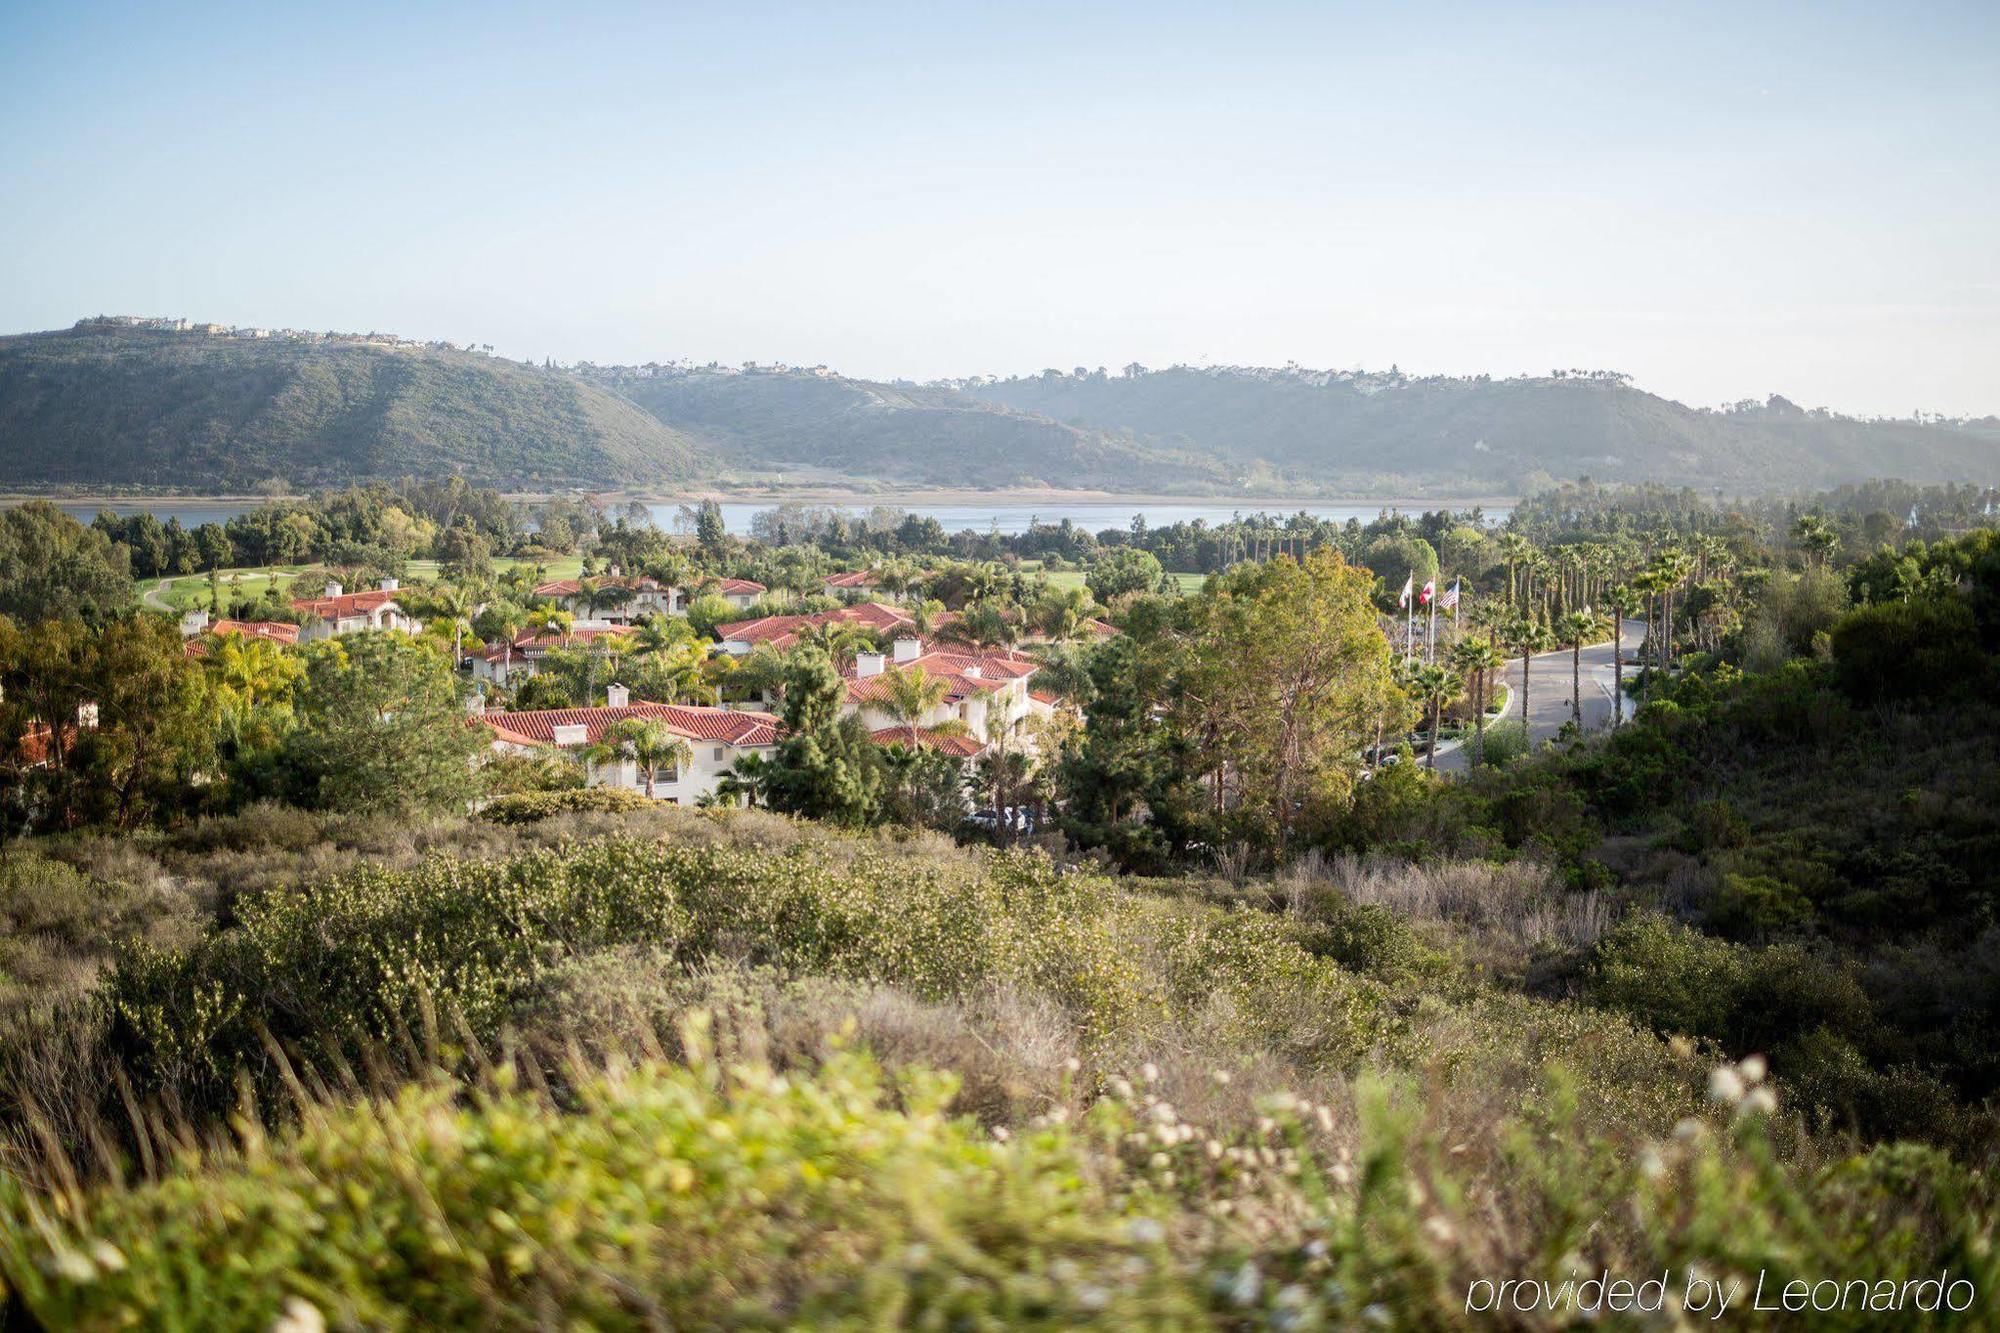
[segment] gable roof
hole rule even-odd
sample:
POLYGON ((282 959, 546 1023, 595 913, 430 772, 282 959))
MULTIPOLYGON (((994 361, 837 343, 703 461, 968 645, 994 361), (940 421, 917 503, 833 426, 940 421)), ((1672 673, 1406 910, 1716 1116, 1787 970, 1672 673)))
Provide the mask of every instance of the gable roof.
POLYGON ((215 621, 210 627, 210 632, 218 636, 235 635, 286 644, 297 644, 300 626, 281 622, 255 621, 239 621, 225 618, 215 621))
POLYGON ((817 613, 768 616, 718 625, 714 631, 721 640, 754 643, 768 643, 777 648, 787 647, 796 641, 799 631, 808 627, 840 622, 859 624, 872 630, 883 631, 907 625, 913 628, 915 623, 910 615, 896 608, 877 602, 866 602, 817 613))
POLYGON ((995 655, 977 655, 943 651, 931 651, 904 663, 887 665, 883 671, 868 677, 860 677, 856 667, 845 669, 847 701, 857 704, 888 699, 889 682, 896 672, 921 667, 930 678, 946 681, 948 703, 990 693, 1017 679, 1025 679, 1039 667, 1032 659, 995 655))
POLYGON ((291 604, 294 609, 307 616, 330 621, 375 610, 397 602, 396 592, 387 590, 370 590, 331 597, 293 599, 291 604))
MULTIPOLYGON (((638 626, 599 624, 573 628, 567 636, 551 632, 537 633, 531 630, 518 635, 511 644, 513 656, 538 656, 553 648, 586 647, 600 639, 628 637, 638 634, 638 626)), ((510 656, 508 643, 502 642, 486 649, 482 656, 489 663, 505 662, 510 656)))
POLYGON ((607 576, 592 579, 574 578, 552 580, 536 585, 532 591, 535 596, 558 598, 580 595, 588 585, 630 593, 666 591, 666 586, 649 576, 607 576))
MULTIPOLYGON (((972 758, 983 752, 986 746, 970 736, 943 734, 924 728, 917 728, 915 735, 918 748, 933 749, 957 758, 972 758)), ((878 745, 899 744, 909 745, 911 738, 910 729, 906 727, 889 727, 870 732, 870 739, 878 745)))
POLYGON ((824 586, 831 590, 867 589, 879 586, 879 581, 873 571, 862 570, 839 573, 826 576, 822 581, 824 586))
POLYGON ((655 720, 687 739, 721 741, 741 748, 774 745, 778 718, 768 713, 674 704, 641 703, 620 707, 577 708, 487 713, 479 719, 495 732, 497 740, 520 745, 554 745, 557 726, 585 726, 587 743, 595 744, 614 723, 633 717, 655 720))
POLYGON ((726 578, 719 581, 718 590, 721 595, 743 595, 764 593, 768 589, 762 583, 752 580, 737 578, 726 578))

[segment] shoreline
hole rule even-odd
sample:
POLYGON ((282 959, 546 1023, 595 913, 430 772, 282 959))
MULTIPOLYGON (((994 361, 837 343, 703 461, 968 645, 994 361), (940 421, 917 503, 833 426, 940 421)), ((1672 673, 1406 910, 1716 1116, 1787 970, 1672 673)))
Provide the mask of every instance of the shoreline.
MULTIPOLYGON (((935 488, 902 488, 879 491, 861 491, 831 487, 718 489, 665 492, 625 490, 550 492, 501 492, 505 499, 532 503, 560 496, 589 497, 613 503, 688 504, 711 499, 719 503, 832 505, 847 508, 977 505, 983 503, 1006 506, 1045 503, 1055 505, 1235 506, 1247 511, 1288 512, 1319 506, 1373 505, 1407 511, 1508 507, 1519 504, 1519 496, 1387 496, 1357 493, 1315 495, 1129 493, 1064 488, 990 490, 935 488)), ((95 491, 76 494, 41 492, 0 492, 0 508, 42 499, 60 505, 240 505, 251 508, 269 501, 291 501, 306 497, 247 494, 177 494, 95 491)))

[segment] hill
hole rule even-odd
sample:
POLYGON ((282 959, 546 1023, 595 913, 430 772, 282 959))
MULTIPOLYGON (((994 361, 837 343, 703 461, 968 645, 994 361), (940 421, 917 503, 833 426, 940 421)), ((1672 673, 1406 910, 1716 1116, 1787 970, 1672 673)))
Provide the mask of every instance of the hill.
POLYGON ((739 467, 820 471, 830 475, 932 485, 997 487, 1036 485, 1122 490, 1171 488, 1210 489, 1230 482, 1229 471, 1177 445, 1138 441, 1125 431, 1086 429, 962 394, 952 387, 863 381, 803 369, 647 368, 584 372, 651 412, 668 426, 709 442, 739 467))
POLYGON ((461 476, 480 484, 526 487, 685 481, 703 471, 695 444, 623 399, 570 376, 437 345, 355 339, 254 338, 108 326, 91 322, 71 330, 0 338, 0 486, 36 488, 62 486, 242 490, 274 478, 295 486, 335 485, 372 478, 461 476))
POLYGON ((1890 475, 1923 482, 1985 480, 2000 472, 2000 419, 1954 424, 1856 420, 1799 408, 1781 398, 1724 412, 1700 410, 1634 388, 1621 377, 1572 375, 1502 380, 1283 370, 1181 367, 1121 375, 1044 373, 1038 376, 961 384, 961 395, 1090 429, 1125 431, 1147 444, 1216 459, 1239 476, 1364 489, 1417 489, 1443 482, 1511 492, 1533 489, 1538 475, 1661 482, 1748 491, 1832 486, 1890 475))

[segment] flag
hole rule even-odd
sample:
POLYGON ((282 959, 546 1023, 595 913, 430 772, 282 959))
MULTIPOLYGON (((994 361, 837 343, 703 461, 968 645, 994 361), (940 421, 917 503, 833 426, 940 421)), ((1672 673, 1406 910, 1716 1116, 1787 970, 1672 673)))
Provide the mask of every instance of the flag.
POLYGON ((1456 610, 1460 600, 1460 583, 1455 580, 1452 586, 1440 596, 1438 604, 1441 609, 1456 610))
POLYGON ((1429 606, 1436 594, 1435 580, 1430 580, 1424 585, 1419 597, 1419 605, 1429 606))
POLYGON ((1399 596, 1398 607, 1409 607, 1414 587, 1413 574, 1406 579, 1406 583, 1399 596))

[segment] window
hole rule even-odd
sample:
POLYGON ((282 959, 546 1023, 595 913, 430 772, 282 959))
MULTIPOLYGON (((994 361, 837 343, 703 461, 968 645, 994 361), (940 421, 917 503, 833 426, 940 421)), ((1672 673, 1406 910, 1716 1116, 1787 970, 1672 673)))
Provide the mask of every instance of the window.
POLYGON ((718 746, 713 749, 713 759, 718 762, 725 760, 726 756, 726 747, 718 746))

